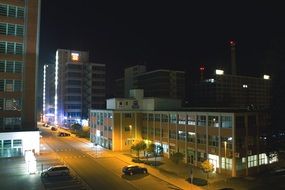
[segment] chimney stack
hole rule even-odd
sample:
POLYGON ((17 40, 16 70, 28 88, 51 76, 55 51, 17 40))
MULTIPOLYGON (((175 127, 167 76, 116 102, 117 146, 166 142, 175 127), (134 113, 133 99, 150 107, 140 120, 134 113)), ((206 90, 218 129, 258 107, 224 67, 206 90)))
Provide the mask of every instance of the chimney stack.
POLYGON ((236 71, 236 45, 235 41, 232 40, 228 43, 230 43, 231 51, 231 73, 232 75, 236 75, 237 74, 236 71))

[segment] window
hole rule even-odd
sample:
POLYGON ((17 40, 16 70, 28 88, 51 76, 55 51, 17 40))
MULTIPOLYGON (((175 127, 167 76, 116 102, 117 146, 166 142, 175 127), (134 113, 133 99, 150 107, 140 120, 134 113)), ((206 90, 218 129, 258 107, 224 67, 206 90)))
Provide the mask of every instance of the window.
POLYGON ((8 149, 11 148, 11 140, 4 140, 3 143, 3 147, 4 149, 8 149))
POLYGON ((13 92, 13 80, 6 80, 5 85, 5 91, 8 92, 13 92))
POLYGON ((124 113, 124 118, 132 118, 132 113, 124 113))
POLYGON ((211 147, 212 146, 218 147, 219 140, 218 136, 209 136, 208 143, 211 147))
POLYGON ((3 4, 0 4, 0 15, 3 16, 7 16, 8 10, 8 9, 7 5, 3 4))
POLYGON ((14 148, 18 147, 22 147, 22 140, 20 139, 17 139, 13 140, 13 146, 14 148))
POLYGON ((23 53, 23 44, 17 43, 16 42, 15 54, 20 55, 24 54, 23 53))
POLYGON ((8 35, 15 35, 16 31, 16 28, 14 24, 8 24, 8 35))
POLYGON ((0 72, 5 72, 5 61, 4 60, 0 60, 0 72))
POLYGON ((6 28, 7 24, 5 23, 0 23, 0 34, 6 35, 6 28))
POLYGON ((204 115, 198 115, 197 118, 197 125, 200 126, 206 126, 206 116, 204 115))
POLYGON ((23 36, 24 34, 24 27, 21 25, 16 25, 16 35, 19 36, 23 36))
POLYGON ((4 80, 0 80, 0 92, 4 92, 4 80))
POLYGON ((232 117, 230 116, 221 116, 221 127, 224 128, 232 128, 232 117))
POLYGON ((187 142, 189 142, 194 143, 195 141, 196 134, 192 132, 188 132, 187 135, 187 142))
POLYGON ((155 121, 160 121, 160 114, 155 114, 155 121))
POLYGON ((267 155, 264 153, 260 154, 259 155, 259 165, 264 165, 268 163, 267 155))
POLYGON ((13 6, 9 5, 8 8, 8 16, 11 17, 16 17, 16 6, 13 6))
POLYGON ((12 73, 14 70, 14 63, 11 61, 6 61, 6 72, 8 73, 12 73))
POLYGON ((21 62, 17 62, 16 60, 15 65, 15 73, 22 73, 22 67, 23 63, 21 62))
POLYGON ((187 124, 190 125, 196 125, 196 120, 195 115, 187 115, 187 124))
POLYGON ((186 115, 184 114, 180 114, 178 115, 179 119, 178 123, 181 124, 186 124, 186 115))
POLYGON ((24 18, 24 8, 22 7, 17 7, 17 18, 24 18))
POLYGON ((0 98, 0 110, 3 110, 4 108, 4 99, 2 98, 0 98))
POLYGON ((182 131, 178 131, 178 139, 181 140, 186 140, 186 132, 182 131))
POLYGON ((169 130, 169 138, 172 139, 176 139, 176 131, 173 130, 169 130))
POLYGON ((202 134, 197 134, 197 143, 200 144, 206 144, 206 135, 202 134))
POLYGON ((15 80, 14 83, 14 91, 17 92, 21 92, 22 90, 22 81, 18 80, 15 80))
POLYGON ((170 114, 170 123, 176 124, 177 122, 177 115, 175 114, 170 114))
POLYGON ((248 168, 252 167, 257 166, 257 155, 252 155, 254 156, 248 156, 248 168))
POLYGON ((231 170, 232 168, 232 159, 228 158, 225 159, 225 157, 222 157, 221 163, 222 162, 221 168, 227 170, 231 170))
POLYGON ((0 53, 6 53, 6 42, 1 42, 0 40, 0 53))
POLYGON ((162 122, 168 122, 168 115, 164 114, 162 114, 162 122))
POLYGON ((208 116, 208 126, 213 127, 219 127, 219 117, 217 116, 208 116))

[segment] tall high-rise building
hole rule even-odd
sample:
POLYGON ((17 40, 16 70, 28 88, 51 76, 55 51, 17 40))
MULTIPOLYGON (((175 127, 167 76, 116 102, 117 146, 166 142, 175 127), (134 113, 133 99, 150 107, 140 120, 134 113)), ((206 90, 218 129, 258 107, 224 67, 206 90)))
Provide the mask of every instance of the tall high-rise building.
POLYGON ((93 63, 89 62, 89 53, 84 51, 76 51, 72 50, 58 49, 56 53, 55 76, 55 101, 54 105, 55 111, 55 124, 65 124, 80 123, 82 119, 86 119, 88 116, 88 110, 92 108, 100 109, 105 107, 106 88, 105 87, 105 64, 93 63))
POLYGON ((23 155, 28 150, 39 153, 39 132, 37 128, 36 117, 36 74, 38 62, 39 27, 40 17, 40 0, 0 0, 0 157, 10 157, 23 155))

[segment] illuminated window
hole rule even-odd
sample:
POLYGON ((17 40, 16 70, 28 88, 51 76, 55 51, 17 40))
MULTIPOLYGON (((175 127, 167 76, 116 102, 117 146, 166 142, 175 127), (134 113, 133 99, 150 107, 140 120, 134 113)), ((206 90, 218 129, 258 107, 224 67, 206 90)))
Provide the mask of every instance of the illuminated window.
POLYGON ((268 163, 267 155, 264 153, 260 154, 259 155, 259 165, 264 165, 268 163))
POLYGON ((176 124, 177 122, 177 115, 175 114, 170 114, 170 123, 176 124))
POLYGON ((221 127, 224 128, 232 128, 232 117, 230 116, 221 116, 221 127))
POLYGON ((178 115, 179 121, 178 120, 179 124, 186 124, 186 115, 182 114, 180 114, 178 115))
POLYGON ((196 125, 196 119, 195 115, 187 115, 187 124, 190 125, 196 125))
POLYGON ((248 156, 248 168, 252 167, 257 166, 257 155, 252 155, 254 156, 248 156))
POLYGON ((222 169, 231 170, 232 168, 232 159, 228 158, 225 159, 223 156, 221 162, 222 162, 221 165, 222 163, 221 167, 222 169))
POLYGON ((197 118, 197 125, 200 126, 206 126, 206 116, 204 115, 198 115, 197 118))
POLYGON ((208 126, 215 127, 219 127, 219 117, 217 116, 208 116, 208 126))

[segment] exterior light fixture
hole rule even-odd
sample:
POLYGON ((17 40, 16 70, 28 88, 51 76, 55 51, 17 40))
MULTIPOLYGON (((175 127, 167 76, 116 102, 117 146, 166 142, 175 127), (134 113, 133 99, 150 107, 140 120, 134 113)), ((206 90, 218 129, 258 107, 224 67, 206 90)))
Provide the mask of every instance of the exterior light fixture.
POLYGON ((263 79, 268 80, 270 79, 270 76, 268 75, 263 75, 263 79))
POLYGON ((216 69, 215 71, 216 75, 223 75, 224 74, 224 70, 216 69))

